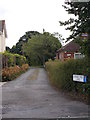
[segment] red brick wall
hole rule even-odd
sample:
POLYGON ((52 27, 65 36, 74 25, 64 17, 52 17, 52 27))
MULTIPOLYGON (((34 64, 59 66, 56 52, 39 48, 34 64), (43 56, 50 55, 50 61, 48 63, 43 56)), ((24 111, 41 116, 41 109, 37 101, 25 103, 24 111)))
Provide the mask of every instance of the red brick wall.
POLYGON ((74 52, 68 52, 64 53, 64 60, 69 59, 74 59, 74 52))
MULTIPOLYGON (((61 61, 64 61, 68 59, 74 59, 74 52, 61 52, 61 53, 59 51, 59 61, 60 59, 60 54, 61 54, 61 61)), ((58 52, 56 55, 56 59, 58 59, 58 52)))

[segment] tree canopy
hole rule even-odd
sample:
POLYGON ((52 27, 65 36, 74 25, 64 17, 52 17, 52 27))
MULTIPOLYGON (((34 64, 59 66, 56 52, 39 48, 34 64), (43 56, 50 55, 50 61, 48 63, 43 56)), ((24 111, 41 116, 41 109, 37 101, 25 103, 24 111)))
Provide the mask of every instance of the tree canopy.
POLYGON ((60 48, 61 46, 61 45, 58 39, 56 38, 51 34, 47 32, 43 32, 45 33, 34 36, 30 39, 28 41, 24 46, 24 50, 25 54, 29 60, 31 65, 43 65, 45 62, 46 61, 49 59, 54 59, 54 58, 56 55, 56 50, 60 48))
POLYGON ((22 55, 23 55, 23 45, 28 42, 28 40, 32 38, 32 36, 34 36, 40 34, 39 32, 35 31, 28 31, 24 34, 26 35, 22 35, 24 36, 20 37, 19 42, 15 43, 17 44, 15 45, 11 48, 10 52, 15 53, 22 55))
POLYGON ((90 26, 89 28, 90 22, 90 2, 65 2, 65 6, 64 4, 63 6, 68 13, 69 14, 74 14, 76 16, 74 20, 74 18, 70 18, 68 21, 62 22, 60 20, 60 25, 62 26, 63 25, 67 26, 65 25, 71 25, 65 29, 68 30, 69 30, 73 32, 71 36, 68 38, 70 39, 77 36, 77 35, 81 35, 83 33, 88 32, 86 33, 90 34, 90 26))
POLYGON ((88 35, 88 39, 89 40, 85 41, 85 45, 87 50, 87 52, 85 53, 90 54, 89 50, 90 44, 90 26, 89 28, 90 24, 90 1, 88 2, 80 2, 81 1, 79 0, 79 2, 69 2, 65 2, 65 6, 64 4, 63 6, 68 13, 69 14, 71 14, 75 15, 75 20, 74 18, 70 18, 68 21, 63 21, 65 22, 60 21, 60 25, 63 26, 63 25, 68 27, 66 27, 66 30, 69 30, 73 33, 66 39, 69 40, 73 38, 76 39, 79 35, 79 38, 82 34, 83 33, 87 33, 88 35))

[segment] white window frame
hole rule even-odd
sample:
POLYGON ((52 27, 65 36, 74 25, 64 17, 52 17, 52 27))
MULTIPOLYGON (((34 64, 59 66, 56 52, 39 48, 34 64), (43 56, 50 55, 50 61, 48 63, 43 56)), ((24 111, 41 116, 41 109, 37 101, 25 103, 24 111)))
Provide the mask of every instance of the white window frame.
POLYGON ((79 52, 80 53, 74 53, 74 60, 75 59, 81 59, 85 57, 85 55, 84 55, 79 52), (79 57, 75 58, 77 57, 75 55, 79 55, 79 57))

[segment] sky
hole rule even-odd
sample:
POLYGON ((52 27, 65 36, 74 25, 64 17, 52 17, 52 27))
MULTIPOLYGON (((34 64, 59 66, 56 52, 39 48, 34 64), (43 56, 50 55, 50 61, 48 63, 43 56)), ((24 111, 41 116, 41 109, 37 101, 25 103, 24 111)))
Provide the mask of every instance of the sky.
POLYGON ((63 7, 61 6, 64 4, 64 0, 0 0, 0 20, 5 20, 6 24, 7 33, 8 37, 6 40, 6 46, 10 47, 10 48, 18 42, 19 38, 25 34, 25 32, 30 31, 37 31, 41 33, 43 32, 43 30, 44 28, 46 32, 48 32, 52 33, 57 32, 62 35, 62 37, 66 39, 70 34, 70 32, 66 30, 65 31, 65 27, 61 27, 59 23, 59 21, 63 21, 68 20, 71 16, 67 14, 67 13, 63 7))

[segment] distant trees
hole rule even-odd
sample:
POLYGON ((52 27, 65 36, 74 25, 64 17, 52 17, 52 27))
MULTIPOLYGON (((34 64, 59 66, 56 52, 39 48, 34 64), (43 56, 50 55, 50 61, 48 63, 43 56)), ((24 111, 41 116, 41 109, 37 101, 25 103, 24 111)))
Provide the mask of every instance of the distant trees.
POLYGON ((61 25, 67 26, 66 29, 66 30, 70 30, 72 33, 67 40, 69 40, 73 38, 75 39, 78 37, 76 36, 81 36, 83 32, 84 33, 88 33, 88 39, 89 40, 85 41, 85 45, 87 48, 86 47, 87 51, 88 52, 84 52, 88 55, 90 55, 90 26, 89 28, 90 24, 90 1, 88 2, 80 2, 81 1, 79 0, 79 2, 69 2, 65 2, 65 6, 64 4, 63 6, 68 13, 68 14, 72 14, 76 16, 76 18, 74 19, 70 18, 68 21, 62 22, 60 20, 60 25, 63 26, 61 25))
POLYGON ((6 47, 6 51, 10 52, 11 50, 7 45, 6 47))
POLYGON ((43 30, 43 34, 40 33, 36 31, 29 31, 25 33, 25 36, 24 34, 21 38, 20 36, 19 42, 16 43, 16 45, 14 45, 11 49, 7 47, 7 51, 11 52, 12 53, 16 53, 22 55, 24 55, 27 59, 28 63, 31 65, 44 65, 45 61, 47 61, 49 59, 55 60, 54 59, 56 55, 56 50, 58 50, 61 46, 61 44, 59 40, 57 40, 59 39, 54 36, 56 36, 55 32, 54 34, 50 34, 49 32, 45 32, 45 30, 43 30))
POLYGON ((46 61, 49 59, 54 59, 54 58, 56 55, 56 50, 60 48, 61 46, 61 45, 58 39, 56 38, 51 34, 47 32, 42 33, 44 34, 39 34, 35 36, 34 36, 30 39, 28 41, 24 46, 24 50, 25 54, 30 62, 31 65, 43 65, 45 62, 46 61))
POLYGON ((23 47, 24 43, 27 43, 29 39, 31 39, 34 34, 34 36, 41 33, 38 32, 36 31, 29 31, 25 33, 25 36, 24 34, 21 38, 20 36, 19 42, 15 43, 17 44, 15 45, 11 48, 10 52, 15 53, 22 55, 23 55, 23 47))

